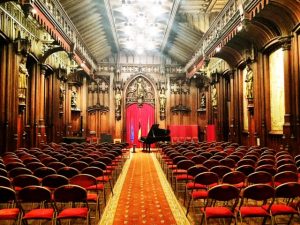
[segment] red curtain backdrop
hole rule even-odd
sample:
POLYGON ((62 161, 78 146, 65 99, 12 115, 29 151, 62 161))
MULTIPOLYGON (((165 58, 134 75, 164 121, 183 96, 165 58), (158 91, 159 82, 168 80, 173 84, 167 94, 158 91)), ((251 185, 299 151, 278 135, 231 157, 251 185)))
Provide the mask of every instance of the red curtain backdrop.
POLYGON ((154 122, 154 106, 153 106, 149 104, 143 104, 142 106, 138 106, 138 104, 133 104, 129 106, 128 105, 126 112, 126 131, 127 135, 126 140, 130 145, 131 147, 134 143, 138 147, 142 147, 142 145, 139 141, 138 139, 139 129, 141 130, 141 136, 145 136, 147 135, 149 130, 154 122))

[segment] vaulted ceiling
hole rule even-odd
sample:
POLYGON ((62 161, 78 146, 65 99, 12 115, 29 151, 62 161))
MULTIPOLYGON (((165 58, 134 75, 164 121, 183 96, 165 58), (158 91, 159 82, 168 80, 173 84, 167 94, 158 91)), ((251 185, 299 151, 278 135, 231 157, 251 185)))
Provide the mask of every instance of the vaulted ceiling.
POLYGON ((89 51, 98 63, 105 58, 119 52, 133 52, 138 48, 139 40, 133 39, 143 34, 146 39, 144 45, 148 48, 151 40, 152 50, 146 49, 145 54, 152 52, 156 52, 164 54, 184 65, 191 59, 202 36, 208 28, 215 15, 224 7, 228 0, 83 0, 60 0, 60 2, 79 32, 89 51), (127 28, 132 26, 131 22, 122 10, 126 4, 136 6, 132 10, 137 14, 132 17, 132 21, 137 21, 137 17, 143 16, 148 23, 139 24, 143 26, 131 36, 127 36, 127 28), (150 6, 145 3, 160 4, 161 13, 154 18, 150 18, 152 14, 145 15, 150 6), (130 39, 133 45, 130 50, 127 45, 130 39))

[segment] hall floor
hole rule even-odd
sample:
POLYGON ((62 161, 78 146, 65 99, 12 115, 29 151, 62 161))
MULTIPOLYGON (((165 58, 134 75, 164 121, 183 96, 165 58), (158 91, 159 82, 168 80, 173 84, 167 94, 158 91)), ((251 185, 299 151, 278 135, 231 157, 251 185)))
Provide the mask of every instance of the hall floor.
POLYGON ((178 224, 185 225, 191 224, 185 215, 185 210, 178 201, 169 183, 166 178, 154 153, 145 153, 137 149, 136 153, 131 153, 123 168, 122 173, 114 187, 114 194, 110 199, 102 215, 99 225, 143 224, 157 225, 162 224, 174 225, 178 224))

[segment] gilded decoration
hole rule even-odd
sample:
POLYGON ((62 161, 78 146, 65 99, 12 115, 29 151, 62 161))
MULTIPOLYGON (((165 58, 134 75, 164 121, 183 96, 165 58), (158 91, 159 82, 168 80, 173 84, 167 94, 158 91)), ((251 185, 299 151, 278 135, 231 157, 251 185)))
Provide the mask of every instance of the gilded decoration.
POLYGON ((127 93, 126 98, 126 104, 137 103, 140 105, 141 105, 144 103, 146 103, 154 105, 155 102, 154 89, 150 82, 148 80, 141 76, 139 76, 136 78, 129 84, 127 93))

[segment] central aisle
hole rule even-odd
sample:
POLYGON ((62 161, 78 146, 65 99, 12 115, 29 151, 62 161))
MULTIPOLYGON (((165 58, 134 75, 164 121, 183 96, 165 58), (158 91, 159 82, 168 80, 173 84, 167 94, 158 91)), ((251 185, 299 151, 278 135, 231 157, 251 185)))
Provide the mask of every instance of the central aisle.
POLYGON ((131 157, 124 166, 123 173, 116 185, 115 195, 110 199, 100 222, 100 225, 112 225, 128 224, 133 225, 144 224, 155 225, 164 224, 173 225, 180 224, 185 225, 189 224, 180 206, 162 172, 158 162, 153 154, 138 152, 139 153, 132 154, 131 157))

